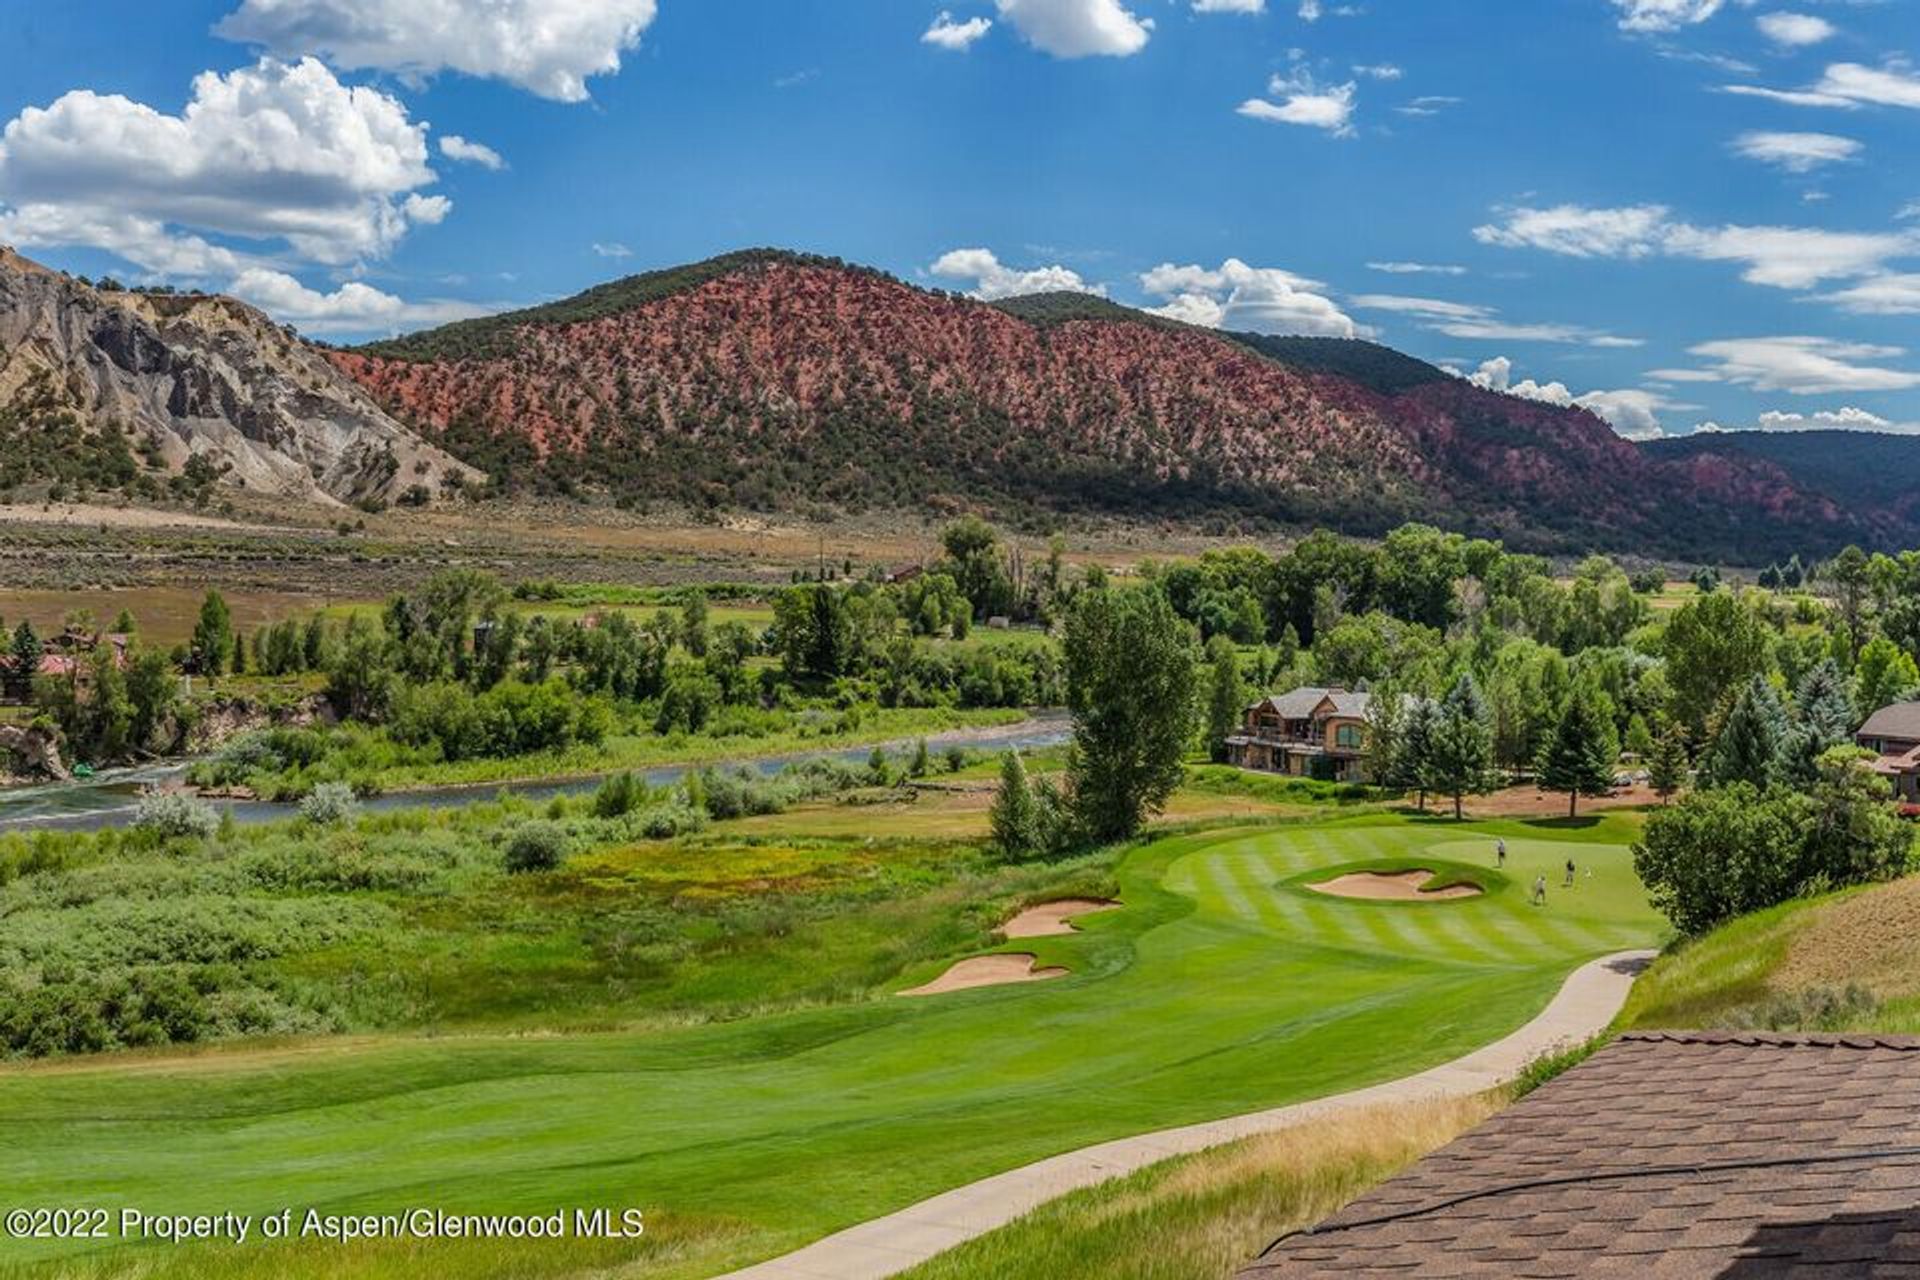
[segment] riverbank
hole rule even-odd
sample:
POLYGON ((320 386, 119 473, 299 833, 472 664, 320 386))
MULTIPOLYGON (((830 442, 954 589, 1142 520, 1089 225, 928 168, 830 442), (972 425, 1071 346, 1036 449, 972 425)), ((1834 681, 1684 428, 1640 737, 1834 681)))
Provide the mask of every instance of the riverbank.
MULTIPOLYGON (((691 769, 744 766, 770 774, 789 764, 816 758, 855 758, 877 746, 892 751, 908 750, 923 736, 932 752, 955 746, 1026 750, 1056 745, 1068 738, 1071 722, 1064 711, 1048 709, 1029 712, 1000 710, 950 713, 974 721, 928 732, 877 720, 863 731, 787 742, 766 751, 741 750, 752 745, 740 739, 709 739, 689 751, 690 740, 653 740, 680 748, 637 763, 631 756, 607 756, 595 767, 556 772, 532 767, 530 757, 489 763, 520 766, 513 775, 473 781, 414 781, 366 798, 365 807, 372 811, 430 808, 470 803, 504 793, 537 801, 589 791, 613 774, 636 771, 651 786, 671 785, 691 769), (811 741, 809 748, 796 747, 797 741, 811 741)), ((0 790, 0 831, 95 831, 124 825, 130 821, 142 789, 178 785, 193 761, 181 760, 159 765, 107 771, 93 779, 0 790)), ((294 804, 209 794, 209 801, 239 824, 278 821, 293 817, 294 804)))

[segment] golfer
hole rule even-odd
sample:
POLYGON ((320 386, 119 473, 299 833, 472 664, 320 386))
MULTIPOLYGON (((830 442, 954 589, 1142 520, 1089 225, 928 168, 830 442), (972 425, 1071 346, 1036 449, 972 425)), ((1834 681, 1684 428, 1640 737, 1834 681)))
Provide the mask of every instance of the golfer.
POLYGON ((1497 840, 1496 847, 1496 858, 1498 867, 1504 867, 1507 854, 1507 849, 1503 838, 1497 840))
POLYGON ((1547 889, 1546 879, 1543 873, 1536 877, 1533 888, 1531 903, 1537 907, 1545 904, 1547 889))
POLYGON ((1565 877, 1562 888, 1571 888, 1575 882, 1576 868, 1575 861, 1570 856, 1565 865, 1565 877))

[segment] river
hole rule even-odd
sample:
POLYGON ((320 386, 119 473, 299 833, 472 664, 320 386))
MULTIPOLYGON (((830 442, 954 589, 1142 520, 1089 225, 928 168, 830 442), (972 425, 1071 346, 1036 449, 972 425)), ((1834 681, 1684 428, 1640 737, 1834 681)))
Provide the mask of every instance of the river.
MULTIPOLYGON (((89 779, 0 790, 0 832, 49 830, 90 831, 125 826, 130 822, 142 789, 179 781, 189 764, 180 762, 104 771, 89 779)), ((393 792, 365 799, 363 808, 376 811, 459 806, 506 792, 536 800, 590 792, 598 787, 601 777, 558 780, 473 784, 393 792)), ((1071 725, 1065 712, 1045 711, 1012 725, 951 730, 925 736, 932 751, 955 743, 997 749, 1036 749, 1066 742, 1071 725)), ((748 766, 770 776, 791 763, 823 757, 864 763, 874 743, 851 748, 751 757, 699 766, 665 765, 637 771, 650 786, 663 786, 679 780, 690 768, 748 766)), ((293 817, 294 805, 255 800, 208 801, 243 825, 293 817)), ((913 746, 914 738, 879 743, 895 753, 913 746)))

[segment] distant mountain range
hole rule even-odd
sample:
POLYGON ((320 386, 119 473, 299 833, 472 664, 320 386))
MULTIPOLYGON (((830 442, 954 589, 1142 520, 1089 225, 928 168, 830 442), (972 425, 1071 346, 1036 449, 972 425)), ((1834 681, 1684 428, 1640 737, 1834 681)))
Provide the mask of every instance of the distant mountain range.
POLYGON ((1709 432, 1647 442, 1645 449, 1658 460, 1698 466, 1720 462, 1760 463, 1776 467, 1804 491, 1822 493, 1844 510, 1862 515, 1903 548, 1920 545, 1920 436, 1851 430, 1709 432))
POLYGON ((171 467, 193 452, 219 452, 241 481, 340 500, 421 500, 484 471, 495 490, 815 514, 837 511, 982 512, 1029 525, 1077 514, 1170 520, 1201 531, 1255 531, 1315 525, 1368 534, 1414 518, 1544 551, 1618 550, 1740 563, 1824 552, 1846 542, 1920 545, 1920 503, 1890 475, 1916 475, 1910 441, 1873 438, 1870 466, 1809 437, 1722 435, 1636 447, 1588 412, 1504 395, 1372 342, 1211 332, 1081 294, 1046 294, 989 304, 830 259, 756 249, 610 282, 565 300, 344 350, 303 344, 242 303, 202 295, 102 292, 9 255, 0 258, 0 432, 12 397, 53 384, 82 432, 122 419, 154 441, 171 467))

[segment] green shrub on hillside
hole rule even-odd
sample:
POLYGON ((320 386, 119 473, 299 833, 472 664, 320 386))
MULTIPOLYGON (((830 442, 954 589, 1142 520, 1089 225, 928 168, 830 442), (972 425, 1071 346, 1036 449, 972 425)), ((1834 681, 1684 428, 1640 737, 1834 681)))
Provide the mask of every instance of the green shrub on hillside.
POLYGON ((1756 911, 1799 895, 1898 876, 1910 867, 1914 852, 1914 834, 1892 809, 1888 785, 1863 767, 1857 751, 1842 747, 1821 757, 1818 782, 1806 793, 1775 785, 1762 790, 1744 781, 1695 792, 1651 815, 1641 841, 1633 846, 1635 868, 1655 904, 1683 933, 1698 934, 1729 918, 1756 911))

